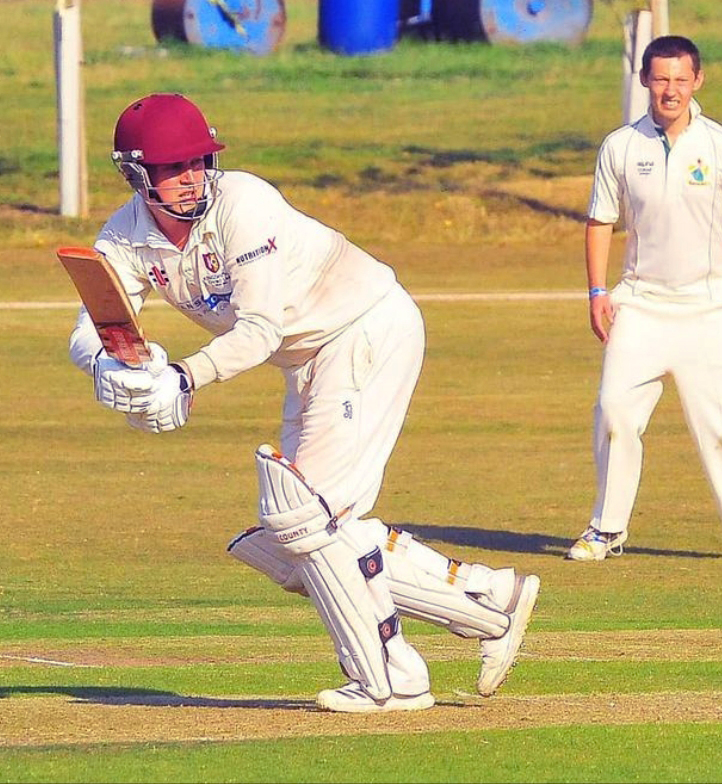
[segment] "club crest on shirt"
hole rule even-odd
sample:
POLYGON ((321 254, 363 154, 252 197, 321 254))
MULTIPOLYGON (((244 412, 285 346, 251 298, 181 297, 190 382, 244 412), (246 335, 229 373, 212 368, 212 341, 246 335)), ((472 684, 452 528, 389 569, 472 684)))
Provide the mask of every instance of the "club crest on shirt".
POLYGON ((698 159, 695 164, 689 167, 690 178, 687 182, 692 185, 705 185, 709 184, 709 166, 704 163, 702 159, 698 159))
POLYGON ((207 269, 212 273, 216 273, 220 268, 220 263, 215 252, 210 252, 208 253, 203 253, 202 255, 203 261, 207 269))

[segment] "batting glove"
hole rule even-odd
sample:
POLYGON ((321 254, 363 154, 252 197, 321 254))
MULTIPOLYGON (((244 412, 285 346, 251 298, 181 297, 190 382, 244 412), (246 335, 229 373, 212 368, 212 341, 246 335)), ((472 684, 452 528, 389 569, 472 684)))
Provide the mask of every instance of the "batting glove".
POLYGON ((172 363, 157 378, 157 382, 153 397, 147 409, 141 413, 126 413, 126 420, 130 426, 146 432, 157 433, 172 431, 185 425, 189 417, 193 400, 193 390, 191 381, 181 366, 172 363))
POLYGON ((138 368, 132 368, 108 356, 104 350, 99 353, 94 362, 93 367, 95 399, 106 407, 125 413, 141 413, 147 410, 152 401, 158 378, 168 366, 167 352, 158 344, 150 343, 151 359, 138 368))

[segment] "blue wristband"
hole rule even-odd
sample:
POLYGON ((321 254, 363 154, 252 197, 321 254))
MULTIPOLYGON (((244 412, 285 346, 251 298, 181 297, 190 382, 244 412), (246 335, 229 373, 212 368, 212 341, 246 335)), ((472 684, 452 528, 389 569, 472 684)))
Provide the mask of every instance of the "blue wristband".
POLYGON ((606 296, 608 293, 607 289, 603 287, 592 287, 589 291, 589 300, 593 299, 600 296, 606 296))

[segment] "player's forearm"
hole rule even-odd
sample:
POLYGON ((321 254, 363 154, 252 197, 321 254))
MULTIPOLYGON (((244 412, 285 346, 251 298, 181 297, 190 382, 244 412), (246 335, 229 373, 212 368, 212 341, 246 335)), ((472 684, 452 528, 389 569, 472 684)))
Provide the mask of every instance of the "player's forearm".
POLYGON ((69 339, 69 352, 71 360, 78 368, 88 375, 93 376, 92 363, 102 346, 96 330, 87 312, 83 307, 79 314, 78 319, 69 339))
POLYGON ((586 227, 585 247, 586 257, 586 266, 588 286, 590 290, 607 289, 607 272, 609 255, 613 230, 613 224, 607 224, 592 220, 588 220, 586 227))
POLYGON ((240 319, 230 331, 215 338, 198 352, 183 359, 182 363, 189 371, 196 389, 216 381, 226 381, 242 372, 262 364, 279 348, 282 340, 282 334, 279 327, 264 319, 240 319))

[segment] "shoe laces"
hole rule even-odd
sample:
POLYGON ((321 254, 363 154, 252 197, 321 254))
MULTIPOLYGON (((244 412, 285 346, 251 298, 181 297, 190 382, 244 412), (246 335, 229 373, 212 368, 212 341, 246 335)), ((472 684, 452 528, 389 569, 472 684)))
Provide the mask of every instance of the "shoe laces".
POLYGON ((598 542, 604 544, 608 544, 615 535, 615 534, 608 532, 603 532, 590 526, 581 538, 588 542, 598 542))
POLYGON ((623 548, 624 543, 620 532, 603 532, 590 526, 581 538, 589 544, 596 543, 605 547, 608 554, 616 556, 622 555, 624 551, 623 548))

